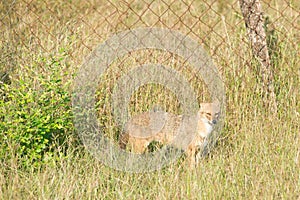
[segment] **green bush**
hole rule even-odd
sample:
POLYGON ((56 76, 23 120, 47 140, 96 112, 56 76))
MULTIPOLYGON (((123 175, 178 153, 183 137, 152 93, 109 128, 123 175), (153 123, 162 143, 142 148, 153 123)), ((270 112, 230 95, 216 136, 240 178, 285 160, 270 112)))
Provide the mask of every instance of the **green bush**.
POLYGON ((59 57, 51 57, 50 59, 40 58, 36 59, 33 66, 20 67, 17 78, 14 78, 11 85, 3 85, 2 89, 8 99, 0 99, 1 119, 0 124, 0 158, 2 158, 13 155, 17 156, 22 162, 36 163, 47 160, 53 156, 53 148, 58 145, 62 145, 67 137, 73 132, 71 105, 70 80, 62 80, 69 75, 65 73, 67 65, 63 56, 59 57))

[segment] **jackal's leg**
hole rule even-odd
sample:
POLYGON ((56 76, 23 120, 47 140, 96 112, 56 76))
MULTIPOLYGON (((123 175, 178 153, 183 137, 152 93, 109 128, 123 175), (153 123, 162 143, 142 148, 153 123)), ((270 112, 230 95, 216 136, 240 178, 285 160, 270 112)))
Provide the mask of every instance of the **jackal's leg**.
POLYGON ((192 148, 188 148, 186 152, 187 157, 187 161, 189 165, 189 166, 192 170, 193 167, 194 169, 196 165, 196 160, 195 156, 196 150, 193 146, 192 148))

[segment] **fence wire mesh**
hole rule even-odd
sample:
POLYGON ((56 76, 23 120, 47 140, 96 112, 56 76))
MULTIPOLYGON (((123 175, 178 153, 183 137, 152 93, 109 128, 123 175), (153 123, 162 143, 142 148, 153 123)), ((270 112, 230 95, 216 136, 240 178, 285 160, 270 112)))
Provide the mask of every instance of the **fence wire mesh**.
MULTIPOLYGON (((24 65, 30 63, 30 59, 26 59, 26 55, 39 54, 54 54, 60 50, 65 49, 75 65, 79 65, 83 60, 98 44, 102 42, 113 33, 124 30, 140 27, 161 27, 175 29, 193 37, 208 50, 220 67, 230 66, 229 61, 240 59, 246 62, 245 55, 249 54, 249 45, 245 31, 245 27, 238 1, 84 1, 15 1, 1 1, 1 46, 2 50, 1 59, 1 65, 6 68, 12 68, 18 65, 24 65)), ((271 52, 278 54, 278 48, 285 44, 289 44, 289 49, 297 51, 299 42, 299 26, 300 10, 298 1, 266 1, 261 1, 266 19, 265 23, 271 52)))

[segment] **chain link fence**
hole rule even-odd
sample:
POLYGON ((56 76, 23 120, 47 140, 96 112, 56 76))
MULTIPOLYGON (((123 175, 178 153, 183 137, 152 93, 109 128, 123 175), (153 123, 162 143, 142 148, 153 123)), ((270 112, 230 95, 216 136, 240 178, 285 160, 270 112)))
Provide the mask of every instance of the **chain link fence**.
MULTIPOLYGON (((119 31, 141 27, 162 27, 177 30, 196 39, 202 45, 206 48, 220 68, 230 67, 233 60, 239 60, 243 63, 236 63, 243 66, 247 65, 247 60, 245 55, 249 54, 249 43, 245 31, 245 27, 238 1, 84 1, 16 1, 1 1, 1 9, 1 67, 9 70, 20 65, 28 65, 33 54, 55 54, 64 49, 72 61, 72 66, 77 66, 81 64, 86 56, 100 43, 106 39, 112 34, 119 31)), ((276 58, 280 56, 279 48, 287 43, 291 51, 298 51, 299 45, 299 20, 300 10, 298 1, 266 1, 261 1, 265 17, 265 26, 271 55, 276 58)))

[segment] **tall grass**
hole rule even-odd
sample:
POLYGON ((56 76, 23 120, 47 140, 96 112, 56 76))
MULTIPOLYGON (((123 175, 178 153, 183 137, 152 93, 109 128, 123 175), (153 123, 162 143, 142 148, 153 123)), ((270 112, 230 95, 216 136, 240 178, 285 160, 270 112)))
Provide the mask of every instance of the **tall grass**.
MULTIPOLYGON (((19 84, 23 77, 29 77, 24 90, 41 91, 40 82, 51 80, 50 76, 56 73, 63 77, 58 85, 63 91, 71 92, 67 85, 87 55, 113 32, 141 26, 170 27, 185 33, 199 41, 212 56, 222 76, 226 89, 226 123, 216 147, 199 165, 195 170, 191 171, 182 160, 160 171, 142 174, 135 174, 117 171, 105 166, 87 152, 73 133, 73 128, 68 114, 70 102, 53 101, 53 108, 60 117, 66 115, 64 125, 69 136, 64 145, 54 140, 51 157, 34 166, 21 162, 23 158, 14 142, 7 139, 5 144, 1 143, 0 184, 0 199, 184 199, 254 199, 258 198, 273 199, 300 199, 300 99, 299 14, 300 2, 292 1, 288 4, 284 1, 264 1, 264 9, 275 27, 275 32, 271 32, 276 40, 276 58, 273 59, 276 95, 279 113, 276 117, 262 107, 259 66, 252 56, 248 45, 244 27, 237 3, 230 1, 195 1, 189 11, 183 2, 176 1, 170 6, 170 2, 155 1, 151 6, 153 12, 149 11, 147 4, 136 1, 130 4, 114 1, 109 4, 103 1, 76 1, 69 2, 51 0, 47 1, 17 1, 11 6, 8 1, 0 3, 1 11, 9 10, 9 15, 1 14, 1 33, 4 38, 0 39, 1 55, 1 68, 11 71, 11 91, 22 91, 19 84), (51 63, 51 58, 64 58, 56 60, 56 64, 51 63), (55 102, 59 102, 62 107, 57 108, 55 102)), ((125 74, 134 66, 148 62, 165 64, 177 69, 184 66, 181 73, 188 77, 192 86, 196 89, 199 103, 208 100, 206 89, 199 76, 188 76, 196 73, 188 71, 188 64, 183 63, 172 54, 148 51, 142 54, 136 52, 115 62, 103 77, 99 78, 100 83, 97 95, 98 102, 97 107, 100 122, 113 139, 117 130, 110 108, 111 89, 121 75, 125 74)), ((141 88, 132 96, 130 110, 132 114, 148 110, 157 104, 167 111, 180 113, 180 107, 173 93, 159 86, 148 85, 141 88)), ((0 142, 7 136, 7 132, 26 133, 26 130, 18 129, 22 123, 16 121, 14 125, 15 129, 8 130, 4 120, 0 127, 0 142)), ((15 119, 15 110, 4 109, 8 104, 3 101, 0 117, 15 119)), ((46 97, 53 100, 61 100, 60 96, 48 90, 46 97)), ((44 106, 36 108, 45 112, 44 106)), ((19 109, 25 112, 20 105, 19 109)))

